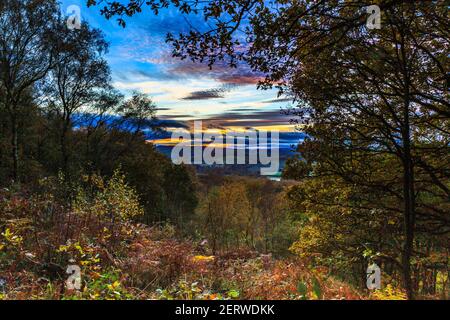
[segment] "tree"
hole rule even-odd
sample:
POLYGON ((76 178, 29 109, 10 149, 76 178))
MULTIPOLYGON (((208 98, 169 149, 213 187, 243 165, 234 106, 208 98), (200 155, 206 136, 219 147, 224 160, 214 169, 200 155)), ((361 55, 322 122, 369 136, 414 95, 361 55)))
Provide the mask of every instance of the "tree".
POLYGON ((27 95, 38 81, 42 80, 55 63, 55 59, 51 40, 54 38, 59 14, 59 9, 55 1, 33 0, 12 0, 3 1, 0 5, 0 90, 3 94, 3 104, 10 120, 11 138, 11 155, 13 160, 12 177, 15 182, 19 182, 20 157, 19 142, 19 115, 25 113, 27 95))
MULTIPOLYGON (((448 232, 446 214, 438 207, 450 197, 447 186, 448 174, 445 169, 448 165, 448 137, 440 136, 447 131, 445 92, 447 88, 440 79, 446 75, 441 68, 446 58, 439 52, 448 45, 444 37, 431 39, 428 23, 424 18, 431 8, 404 5, 390 8, 384 11, 384 27, 372 35, 364 30, 356 30, 332 46, 318 39, 317 44, 323 48, 313 55, 300 51, 303 55, 296 74, 292 75, 291 90, 304 105, 296 113, 305 124, 313 124, 304 131, 311 137, 300 149, 315 155, 307 159, 319 164, 314 173, 339 175, 351 183, 396 196, 403 205, 404 241, 401 262, 404 279, 404 285, 409 297, 413 298, 413 290, 410 264, 413 253, 417 218, 434 220, 448 232), (355 168, 354 162, 362 163, 361 159, 381 161, 387 155, 399 162, 399 175, 393 175, 402 185, 393 182, 387 170, 381 173, 381 178, 366 180, 367 175, 359 175, 361 168, 355 168), (438 196, 437 206, 416 203, 418 196, 432 193, 438 196), (429 94, 435 101, 430 104, 429 94), (424 49, 423 44, 428 42, 428 48, 424 49)), ((436 224, 435 231, 440 229, 436 224)))
POLYGON ((49 111, 55 113, 57 117, 58 134, 61 153, 61 168, 65 174, 69 174, 68 168, 70 157, 67 143, 68 135, 75 124, 77 113, 91 113, 97 99, 101 99, 103 91, 110 89, 110 71, 107 63, 103 56, 107 51, 108 45, 100 30, 91 28, 84 22, 79 30, 71 30, 61 23, 56 56, 58 62, 52 69, 48 76, 44 93, 48 99, 49 111))
POLYGON ((183 228, 189 217, 192 217, 195 211, 198 201, 195 189, 196 182, 195 179, 195 172, 193 172, 191 168, 184 165, 177 165, 171 164, 164 172, 164 182, 163 184, 166 214, 165 218, 176 223, 179 227, 183 228))
POLYGON ((211 244, 213 252, 222 249, 231 249, 235 247, 242 247, 256 251, 281 255, 288 253, 288 249, 297 235, 296 225, 288 214, 287 205, 283 184, 257 178, 227 176, 211 185, 209 177, 205 183, 210 183, 204 191, 199 195, 200 201, 197 212, 196 231, 205 236, 211 244))
POLYGON ((213 254, 220 249, 239 248, 243 242, 249 245, 247 237, 248 237, 252 213, 251 203, 247 195, 246 187, 242 182, 232 181, 219 186, 213 187, 204 198, 199 210, 201 219, 200 223, 203 232, 211 242, 213 254))
POLYGON ((85 152, 91 164, 95 168, 101 166, 100 159, 109 163, 125 156, 127 152, 132 152, 133 146, 145 141, 145 131, 150 129, 154 130, 158 130, 156 118, 156 106, 148 95, 137 92, 134 92, 130 98, 126 99, 117 91, 108 89, 96 93, 96 99, 90 105, 89 109, 82 114, 77 116, 80 126, 87 132, 86 139, 86 148, 85 152))
POLYGON ((137 92, 133 92, 132 96, 121 104, 116 111, 119 117, 116 126, 117 126, 130 132, 137 134, 147 129, 157 129, 156 120, 156 106, 152 100, 147 94, 142 93, 135 91, 137 92))

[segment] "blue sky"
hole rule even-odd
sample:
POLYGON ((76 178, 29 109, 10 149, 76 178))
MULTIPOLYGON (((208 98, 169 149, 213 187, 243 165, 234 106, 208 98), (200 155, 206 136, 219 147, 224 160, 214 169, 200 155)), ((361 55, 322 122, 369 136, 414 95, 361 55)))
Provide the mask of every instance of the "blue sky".
MULTIPOLYGON (((220 64, 211 70, 205 65, 180 60, 172 57, 170 44, 165 44, 165 37, 168 32, 176 33, 188 30, 189 26, 185 19, 169 9, 156 16, 147 10, 126 20, 127 24, 125 29, 119 26, 116 20, 106 20, 100 13, 100 7, 87 8, 84 0, 62 0, 62 9, 65 14, 68 5, 78 5, 81 9, 82 19, 93 27, 101 29, 110 45, 107 59, 111 67, 114 86, 126 94, 136 90, 149 94, 158 106, 158 118, 169 119, 188 123, 192 120, 202 119, 207 127, 228 128, 248 127, 274 129, 285 131, 292 131, 294 127, 289 125, 289 117, 280 113, 280 108, 289 107, 289 102, 277 99, 276 90, 264 91, 256 89, 256 82, 261 75, 254 74, 246 65, 233 69, 220 64)), ((201 28, 202 22, 196 17, 191 17, 189 23, 201 28)))

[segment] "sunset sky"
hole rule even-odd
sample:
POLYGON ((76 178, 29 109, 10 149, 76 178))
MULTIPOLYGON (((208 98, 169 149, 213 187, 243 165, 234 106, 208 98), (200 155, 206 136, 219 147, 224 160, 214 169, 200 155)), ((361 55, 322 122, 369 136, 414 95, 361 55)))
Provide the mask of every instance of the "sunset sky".
MULTIPOLYGON (((158 16, 153 15, 148 9, 142 13, 126 19, 127 25, 125 29, 119 26, 115 18, 109 21, 100 15, 100 7, 87 8, 84 0, 62 0, 62 8, 65 14, 69 5, 77 5, 81 7, 82 21, 88 21, 90 25, 103 31, 110 46, 107 58, 112 71, 113 85, 125 94, 130 94, 134 89, 150 95, 158 107, 157 117, 166 121, 172 127, 191 127, 192 120, 202 120, 205 128, 234 129, 252 128, 264 130, 278 130, 285 133, 291 138, 295 127, 289 124, 290 117, 280 112, 291 104, 287 99, 278 99, 276 90, 256 90, 256 84, 262 75, 253 73, 246 65, 240 65, 236 70, 220 64, 210 70, 208 66, 172 58, 170 45, 165 43, 165 37, 168 32, 176 34, 189 28, 188 20, 170 10, 165 10, 158 16)), ((203 23, 199 18, 191 17, 189 23, 200 28, 203 23)))

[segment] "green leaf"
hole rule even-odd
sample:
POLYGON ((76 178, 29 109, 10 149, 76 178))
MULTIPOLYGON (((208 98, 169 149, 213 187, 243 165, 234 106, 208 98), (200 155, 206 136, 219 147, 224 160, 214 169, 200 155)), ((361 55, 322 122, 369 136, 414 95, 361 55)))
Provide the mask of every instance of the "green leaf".
POLYGON ((320 284, 318 280, 314 277, 312 281, 313 281, 313 292, 316 296, 318 299, 322 299, 322 292, 320 284))
POLYGON ((303 300, 306 300, 307 289, 307 285, 305 283, 301 282, 300 281, 297 285, 297 292, 301 295, 303 300))
POLYGON ((230 290, 228 293, 228 295, 229 297, 234 299, 239 298, 240 294, 239 291, 235 290, 230 290))

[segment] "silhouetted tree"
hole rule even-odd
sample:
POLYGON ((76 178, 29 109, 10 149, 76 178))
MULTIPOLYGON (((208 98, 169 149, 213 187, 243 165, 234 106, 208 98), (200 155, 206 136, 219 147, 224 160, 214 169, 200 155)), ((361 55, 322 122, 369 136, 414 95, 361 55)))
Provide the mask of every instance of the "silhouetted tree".
POLYGON ((7 0, 0 3, 0 85, 3 95, 3 104, 10 121, 11 137, 11 155, 13 160, 12 177, 15 182, 19 182, 20 157, 19 144, 19 116, 21 112, 26 114, 26 102, 27 96, 26 92, 31 90, 38 80, 42 80, 54 65, 55 59, 52 43, 57 29, 59 14, 59 8, 54 0, 7 0))
POLYGON ((55 112, 57 119, 58 133, 61 155, 61 167, 65 175, 69 173, 68 167, 70 158, 68 147, 68 136, 74 125, 83 125, 83 123, 75 123, 80 113, 91 113, 97 111, 92 108, 96 101, 102 97, 102 92, 110 88, 110 71, 104 55, 107 51, 108 46, 100 30, 91 28, 84 22, 79 29, 70 30, 63 22, 60 26, 56 56, 58 63, 54 65, 46 80, 45 94, 48 100, 48 106, 49 112, 55 112))

